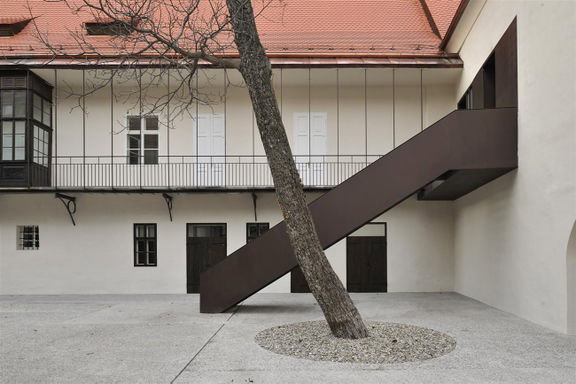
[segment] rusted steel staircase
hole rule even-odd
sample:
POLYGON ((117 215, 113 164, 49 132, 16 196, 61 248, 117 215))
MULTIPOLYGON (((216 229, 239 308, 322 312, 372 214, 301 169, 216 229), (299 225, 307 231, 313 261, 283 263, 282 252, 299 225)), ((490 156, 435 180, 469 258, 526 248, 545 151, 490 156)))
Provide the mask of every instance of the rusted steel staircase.
MULTIPOLYGON (((310 207, 321 243, 324 249, 344 238, 366 223, 418 192, 422 200, 453 200, 512 170, 517 168, 517 108, 507 108, 472 110, 456 110, 311 203, 310 207)), ((287 237, 284 223, 280 223, 256 240, 239 249, 217 265, 202 274, 200 288, 200 312, 214 313, 227 310, 291 271, 297 264, 287 237)))

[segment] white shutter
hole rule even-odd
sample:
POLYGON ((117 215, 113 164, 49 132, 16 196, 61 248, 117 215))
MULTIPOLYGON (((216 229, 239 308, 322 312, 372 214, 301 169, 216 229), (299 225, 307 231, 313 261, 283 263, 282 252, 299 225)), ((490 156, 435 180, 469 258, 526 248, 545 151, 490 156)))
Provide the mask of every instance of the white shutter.
POLYGON ((207 186, 218 186, 224 184, 225 142, 225 120, 223 114, 204 114, 198 116, 198 130, 197 134, 198 146, 198 170, 197 175, 198 185, 207 186))
POLYGON ((200 115, 197 117, 198 121, 198 130, 197 134, 198 146, 198 156, 208 156, 212 155, 212 137, 212 120, 210 115, 200 115))
POLYGON ((294 113, 294 156, 307 156, 309 153, 309 132, 308 125, 309 121, 307 113, 294 113))
POLYGON ((212 150, 211 154, 215 156, 216 155, 225 155, 225 123, 223 114, 217 114, 212 116, 213 117, 212 130, 212 150))
POLYGON ((312 113, 311 118, 311 141, 310 145, 311 149, 311 155, 326 155, 327 128, 326 119, 326 113, 312 113))

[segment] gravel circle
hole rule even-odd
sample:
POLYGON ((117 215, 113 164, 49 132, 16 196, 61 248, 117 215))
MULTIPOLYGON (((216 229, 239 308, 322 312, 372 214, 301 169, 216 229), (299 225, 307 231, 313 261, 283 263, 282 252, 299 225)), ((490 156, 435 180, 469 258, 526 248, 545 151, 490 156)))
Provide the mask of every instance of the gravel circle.
POLYGON ((288 324, 267 329, 257 334, 254 340, 263 348, 279 354, 314 360, 341 362, 353 362, 377 364, 386 363, 396 363, 425 360, 441 356, 450 352, 455 348, 456 342, 453 338, 443 333, 431 329, 404 324, 377 322, 366 322, 370 336, 359 340, 350 340, 337 338, 332 335, 326 322, 322 320, 288 324))

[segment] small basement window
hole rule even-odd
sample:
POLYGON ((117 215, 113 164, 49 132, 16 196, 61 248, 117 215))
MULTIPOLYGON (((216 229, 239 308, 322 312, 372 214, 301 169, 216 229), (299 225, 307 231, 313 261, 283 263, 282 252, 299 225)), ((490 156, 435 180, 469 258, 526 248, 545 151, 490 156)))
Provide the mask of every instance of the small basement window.
POLYGON ((156 224, 134 224, 134 266, 157 266, 157 237, 156 224))
POLYGON ((17 250, 39 250, 39 227, 36 225, 27 225, 25 226, 17 226, 17 250))
POLYGON ((86 30, 88 35, 97 36, 122 36, 128 35, 133 31, 132 27, 128 24, 120 21, 113 21, 109 22, 89 22, 85 23, 86 30))

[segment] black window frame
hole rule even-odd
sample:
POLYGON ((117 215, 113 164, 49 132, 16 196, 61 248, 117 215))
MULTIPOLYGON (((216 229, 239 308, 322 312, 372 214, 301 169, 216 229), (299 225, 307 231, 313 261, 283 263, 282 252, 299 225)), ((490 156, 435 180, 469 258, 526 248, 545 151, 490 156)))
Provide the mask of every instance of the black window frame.
POLYGON ((158 247, 157 240, 158 236, 157 225, 156 223, 134 223, 133 228, 133 257, 134 267, 156 267, 158 264, 158 247), (143 252, 138 250, 138 241, 154 242, 155 251, 143 251, 147 253, 146 258, 146 263, 144 264, 138 262, 138 254, 143 252), (154 237, 147 236, 147 226, 153 226, 154 230, 154 237), (144 226, 145 236, 142 237, 137 235, 138 233, 137 227, 144 226), (155 256, 155 262, 153 263, 149 262, 149 254, 153 252, 155 256))
POLYGON ((261 236, 265 233, 270 230, 270 223, 268 222, 250 222, 246 223, 246 243, 248 243, 256 239, 261 236), (257 228, 258 235, 255 237, 251 237, 250 234, 250 227, 252 226, 256 226, 257 228), (263 231, 261 229, 265 228, 263 231))
POLYGON ((0 71, 0 162, 7 163, 34 163, 47 168, 51 165, 53 112, 52 89, 45 81, 27 72, 15 71, 0 71), (35 137, 35 126, 44 131, 46 135, 42 135, 47 148, 43 148, 42 154, 35 153, 34 149, 35 137), (24 147, 20 146, 16 147, 16 122, 24 122, 24 147), (2 109, 5 92, 12 92, 11 98, 12 114, 4 115, 2 109), (12 146, 5 146, 3 142, 4 131, 3 126, 5 122, 11 124, 12 146), (11 159, 3 159, 3 147, 11 148, 11 159), (23 101, 24 115, 16 114, 18 101, 23 101), (16 148, 24 148, 24 158, 16 159, 16 148), (17 92, 24 92, 24 97, 17 100, 16 96, 17 92), (39 121, 34 114, 35 109, 40 112, 39 121), (42 157, 42 162, 34 161, 42 157))

